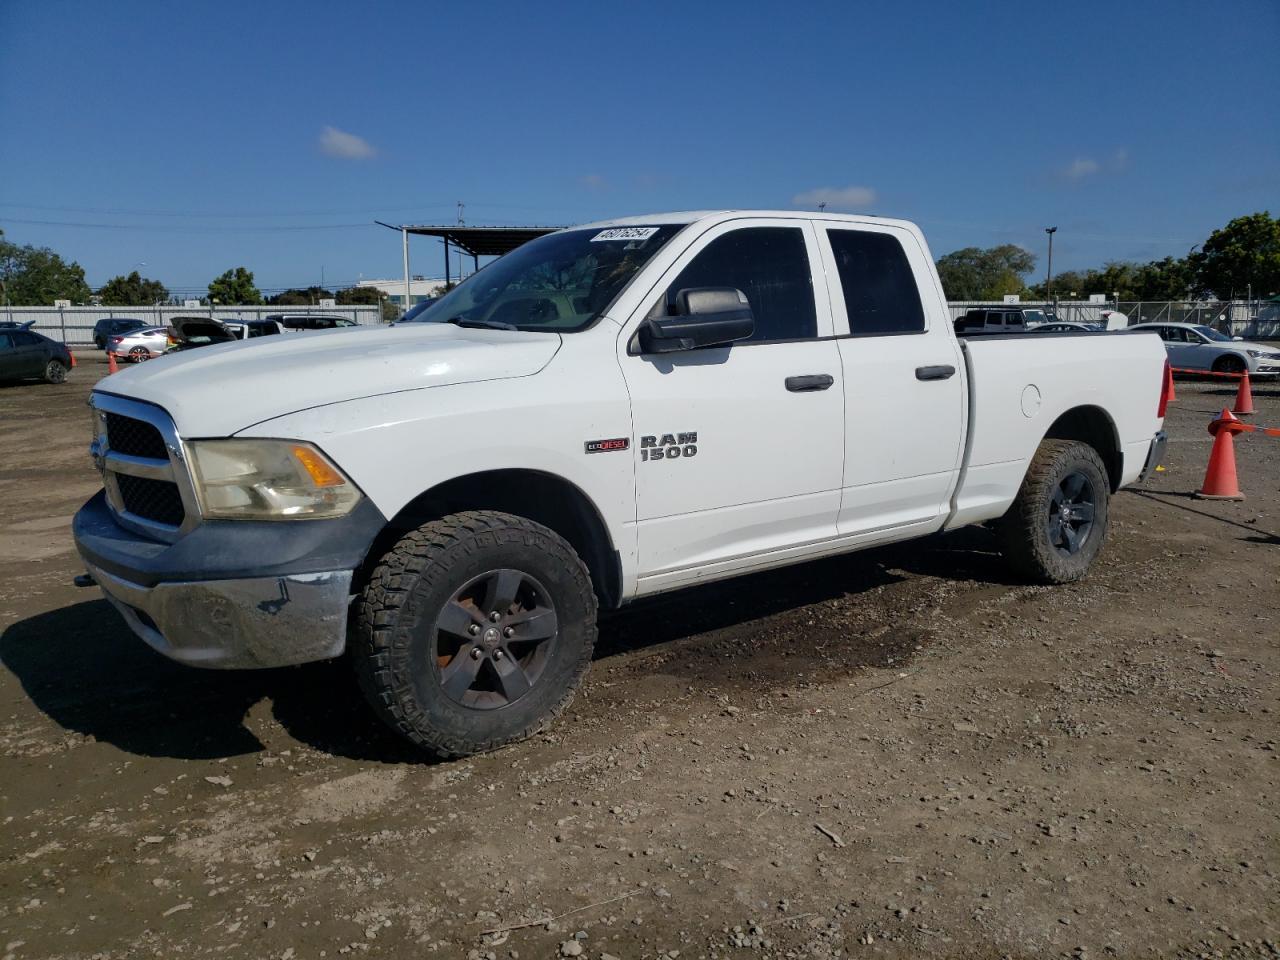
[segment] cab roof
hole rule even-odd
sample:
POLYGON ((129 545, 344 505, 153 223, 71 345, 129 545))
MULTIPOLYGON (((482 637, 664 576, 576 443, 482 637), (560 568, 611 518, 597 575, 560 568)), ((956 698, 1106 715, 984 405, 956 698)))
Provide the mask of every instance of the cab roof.
POLYGON ((916 226, 908 221, 863 214, 844 214, 821 211, 742 209, 680 211, 610 219, 576 225, 566 229, 596 229, 617 226, 627 226, 673 224, 685 225, 705 221, 715 222, 747 218, 770 218, 801 219, 863 223, 870 222, 912 228, 916 226))

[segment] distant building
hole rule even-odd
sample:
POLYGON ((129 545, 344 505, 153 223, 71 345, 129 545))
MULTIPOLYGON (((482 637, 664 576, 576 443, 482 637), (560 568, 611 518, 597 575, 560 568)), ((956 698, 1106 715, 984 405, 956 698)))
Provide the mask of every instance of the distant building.
MULTIPOLYGON (((413 276, 410 283, 410 305, 436 295, 438 289, 444 286, 445 282, 444 278, 426 278, 413 276)), ((401 279, 360 279, 356 286, 376 288, 386 294, 395 302, 403 304, 405 282, 401 279)))

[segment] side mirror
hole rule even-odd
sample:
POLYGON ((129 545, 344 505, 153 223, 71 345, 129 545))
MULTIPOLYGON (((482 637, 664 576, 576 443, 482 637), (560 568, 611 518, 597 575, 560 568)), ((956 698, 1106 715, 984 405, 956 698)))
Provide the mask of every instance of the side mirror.
POLYGON ((1245 339, 1241 336, 1233 336, 1231 339, 1238 342, 1241 342, 1245 339))
POLYGON ((644 353, 676 352, 729 343, 750 338, 754 331, 754 316, 746 296, 739 289, 727 288, 690 288, 679 290, 673 301, 674 315, 649 317, 638 330, 639 346, 644 353))

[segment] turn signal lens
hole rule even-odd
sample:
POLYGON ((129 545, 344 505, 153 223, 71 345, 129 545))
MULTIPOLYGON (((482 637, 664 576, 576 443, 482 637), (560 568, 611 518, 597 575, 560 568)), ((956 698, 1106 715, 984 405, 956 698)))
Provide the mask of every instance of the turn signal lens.
POLYGON ((335 468, 313 448, 296 444, 292 449, 293 456, 298 460, 309 475, 316 487, 320 488, 337 486, 344 484, 346 480, 335 468))

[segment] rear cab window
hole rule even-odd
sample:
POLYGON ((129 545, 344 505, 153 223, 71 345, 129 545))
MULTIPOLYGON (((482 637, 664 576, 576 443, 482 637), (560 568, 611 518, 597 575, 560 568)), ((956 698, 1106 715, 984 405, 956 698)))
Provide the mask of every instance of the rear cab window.
POLYGON ((925 317, 917 282, 901 242, 891 234, 856 229, 828 228, 826 234, 837 269, 850 336, 863 336, 917 334, 925 332, 925 317))
POLYGON ((948 309, 940 311, 921 295, 922 285, 933 283, 930 260, 911 232, 896 227, 850 222, 816 222, 822 247, 836 337, 899 337, 925 334, 937 324, 960 333, 989 329, 1002 318, 995 312, 973 307, 954 319, 948 309))

